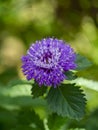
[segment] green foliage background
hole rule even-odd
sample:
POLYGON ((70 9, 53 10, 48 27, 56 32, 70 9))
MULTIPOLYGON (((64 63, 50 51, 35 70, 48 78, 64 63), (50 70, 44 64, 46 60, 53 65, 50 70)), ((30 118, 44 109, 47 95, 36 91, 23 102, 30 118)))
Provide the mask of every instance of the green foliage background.
POLYGON ((97 99, 98 95, 98 0, 90 0, 92 1, 86 0, 0 0, 0 130, 45 130, 69 130, 67 129, 74 130, 98 130, 98 103, 97 99), (76 74, 80 77, 72 82, 82 86, 85 91, 88 100, 86 110, 86 114, 84 118, 79 122, 74 120, 69 119, 60 117, 55 114, 52 115, 50 111, 48 110, 47 103, 41 98, 32 99, 30 92, 31 87, 29 83, 25 81, 25 77, 23 75, 21 71, 21 64, 20 57, 25 54, 31 43, 32 43, 36 40, 39 40, 45 37, 56 37, 64 40, 70 44, 77 52, 83 55, 89 59, 93 62, 93 66, 86 70, 82 70, 76 74))

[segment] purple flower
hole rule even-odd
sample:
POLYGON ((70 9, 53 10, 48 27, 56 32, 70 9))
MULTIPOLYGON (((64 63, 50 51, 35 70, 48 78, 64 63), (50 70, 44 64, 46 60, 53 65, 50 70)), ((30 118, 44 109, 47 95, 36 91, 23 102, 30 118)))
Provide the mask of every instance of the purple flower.
POLYGON ((65 74, 64 74, 65 72, 76 68, 75 59, 76 61, 76 55, 74 51, 70 46, 71 45, 66 44, 63 40, 59 40, 54 38, 45 38, 47 39, 43 39, 40 41, 36 41, 34 45, 33 43, 27 52, 28 53, 24 56, 22 58, 23 65, 22 66, 22 70, 24 74, 28 80, 33 79, 41 86, 42 85, 49 86, 53 86, 55 87, 59 85, 63 80, 67 78, 65 74))

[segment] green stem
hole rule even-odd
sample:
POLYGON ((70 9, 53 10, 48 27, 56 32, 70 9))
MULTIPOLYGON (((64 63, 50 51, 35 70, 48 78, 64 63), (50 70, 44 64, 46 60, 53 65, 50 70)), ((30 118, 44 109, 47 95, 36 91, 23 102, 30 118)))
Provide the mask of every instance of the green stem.
POLYGON ((46 118, 43 120, 43 122, 45 130, 49 130, 49 128, 47 122, 48 122, 46 118))

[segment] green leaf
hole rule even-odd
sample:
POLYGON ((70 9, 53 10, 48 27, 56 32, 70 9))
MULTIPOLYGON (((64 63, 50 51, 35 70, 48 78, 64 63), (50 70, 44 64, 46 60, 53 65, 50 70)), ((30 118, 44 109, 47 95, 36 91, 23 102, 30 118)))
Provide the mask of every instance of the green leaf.
POLYGON ((47 89, 47 88, 48 87, 44 86, 39 87, 37 83, 34 83, 32 86, 31 93, 33 96, 33 98, 40 97, 38 96, 43 96, 45 93, 47 89))
POLYGON ((25 80, 17 80, 13 81, 9 82, 10 83, 6 86, 8 87, 3 86, 2 85, 0 89, 3 89, 0 91, 0 95, 10 96, 11 97, 24 96, 30 96, 31 93, 30 92, 32 87, 31 82, 29 82, 25 80))
MULTIPOLYGON (((33 128, 30 126, 19 125, 14 128, 10 130, 33 130, 31 129, 36 130, 36 128, 33 128)), ((37 129, 40 130, 42 129, 37 129)))
POLYGON ((71 128, 73 129, 68 129, 71 130, 87 130, 83 128, 71 128))
POLYGON ((80 77, 80 78, 75 79, 77 80, 72 81, 72 83, 76 83, 77 84, 85 87, 93 90, 98 91, 98 81, 96 81, 84 78, 80 77))
POLYGON ((73 80, 77 78, 77 77, 72 71, 68 71, 66 72, 65 73, 65 74, 67 78, 67 80, 73 80))
POLYGON ((86 126, 85 126, 87 130, 98 130, 98 121, 97 123, 98 119, 98 107, 95 108, 97 109, 93 109, 93 110, 89 115, 87 121, 85 123, 86 126))
POLYGON ((17 83, 8 85, 8 87, 2 87, 4 86, 0 87, 1 92, 0 90, 0 106, 4 108, 11 109, 16 109, 22 107, 27 107, 40 108, 40 107, 44 109, 46 109, 46 101, 43 99, 38 98, 34 99, 32 99, 31 92, 31 88, 32 88, 31 84, 26 83, 22 84, 24 83, 16 84, 17 83))
POLYGON ((5 124, 6 124, 5 128, 7 125, 11 125, 12 127, 12 124, 15 125, 17 120, 16 121, 16 117, 17 111, 13 111, 7 110, 1 107, 0 108, 0 122, 4 123, 5 124))
POLYGON ((35 130, 36 129, 40 130, 44 129, 43 122, 40 118, 33 110, 34 109, 28 108, 22 108, 19 112, 17 118, 17 127, 18 125, 27 126, 31 126, 31 128, 35 130))
POLYGON ((91 66, 92 64, 88 59, 83 56, 79 54, 77 54, 76 58, 76 62, 77 66, 76 70, 82 70, 87 68, 91 66))
POLYGON ((34 81, 32 80, 28 81, 26 80, 14 79, 16 80, 11 80, 8 84, 9 87, 17 85, 28 84, 30 85, 34 83, 34 81))
POLYGON ((53 113, 53 114, 49 116, 48 121, 48 126, 50 130, 61 130, 64 126, 64 129, 67 124, 67 121, 69 121, 65 118, 60 117, 62 116, 58 116, 58 115, 53 113))
POLYGON ((20 96, 14 97, 4 96, 0 96, 0 106, 4 108, 10 109, 14 109, 12 110, 16 109, 15 110, 21 107, 33 107, 35 109, 36 108, 40 108, 40 107, 44 109, 47 109, 45 100, 43 99, 35 98, 37 99, 32 99, 32 97, 28 96, 20 96))
POLYGON ((83 90, 82 90, 78 87, 74 85, 76 84, 61 84, 63 85, 57 88, 53 88, 52 86, 48 94, 47 99, 49 106, 51 110, 59 115, 64 116, 62 117, 66 116, 70 118, 77 119, 77 120, 81 119, 84 115, 85 111, 85 108, 86 100, 84 96, 86 95, 83 94, 83 90))

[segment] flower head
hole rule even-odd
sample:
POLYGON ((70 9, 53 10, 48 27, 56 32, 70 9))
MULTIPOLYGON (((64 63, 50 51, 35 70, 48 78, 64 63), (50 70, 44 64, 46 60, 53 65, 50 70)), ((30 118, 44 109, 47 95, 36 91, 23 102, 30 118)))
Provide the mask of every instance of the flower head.
POLYGON ((65 72, 76 68, 75 59, 76 61, 76 55, 74 51, 70 46, 71 45, 66 44, 63 40, 59 40, 54 38, 45 38, 47 39, 43 39, 40 41, 36 41, 35 44, 32 44, 28 51, 26 55, 22 57, 22 63, 23 61, 22 69, 25 76, 26 74, 26 76, 28 80, 33 79, 41 86, 42 85, 49 86, 53 86, 55 87, 60 84, 63 80, 67 78, 65 74, 64 74, 65 72))

